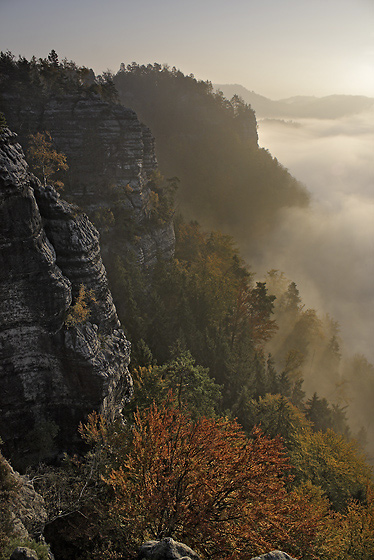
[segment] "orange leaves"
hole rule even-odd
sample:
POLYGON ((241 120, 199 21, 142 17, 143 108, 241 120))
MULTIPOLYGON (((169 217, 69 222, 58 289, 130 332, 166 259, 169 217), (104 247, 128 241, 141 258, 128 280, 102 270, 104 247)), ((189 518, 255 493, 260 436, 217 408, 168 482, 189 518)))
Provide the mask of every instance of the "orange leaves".
MULTIPOLYGON (((219 553, 221 558, 233 558, 244 554, 253 555, 283 546, 292 551, 300 551, 307 536, 315 530, 316 519, 307 508, 303 495, 289 494, 286 488, 288 477, 288 463, 279 440, 267 438, 256 428, 249 440, 239 425, 226 419, 214 420, 203 418, 196 422, 171 406, 153 407, 135 414, 135 423, 128 432, 129 443, 118 465, 108 464, 104 480, 113 489, 113 500, 109 507, 112 521, 123 529, 134 547, 144 540, 171 536, 188 544, 204 555, 211 556, 219 553)), ((99 438, 110 439, 110 431, 105 431, 99 418, 92 418, 88 433, 91 439, 99 438)))

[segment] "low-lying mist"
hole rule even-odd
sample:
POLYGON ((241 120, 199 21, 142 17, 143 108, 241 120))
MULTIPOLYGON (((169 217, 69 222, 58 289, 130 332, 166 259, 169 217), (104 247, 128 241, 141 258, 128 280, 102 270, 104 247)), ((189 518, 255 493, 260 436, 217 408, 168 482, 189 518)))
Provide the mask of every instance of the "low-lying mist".
POLYGON ((271 267, 284 271, 297 285, 305 305, 328 313, 340 323, 344 346, 349 353, 364 353, 370 361, 374 361, 374 350, 372 342, 374 327, 373 305, 374 301, 373 279, 374 270, 374 162, 372 150, 374 143, 374 111, 334 120, 301 119, 297 121, 264 120, 259 122, 259 144, 268 149, 294 176, 305 184, 312 194, 312 203, 309 209, 292 208, 283 211, 275 232, 267 241, 265 251, 258 257, 255 265, 259 274, 271 267))

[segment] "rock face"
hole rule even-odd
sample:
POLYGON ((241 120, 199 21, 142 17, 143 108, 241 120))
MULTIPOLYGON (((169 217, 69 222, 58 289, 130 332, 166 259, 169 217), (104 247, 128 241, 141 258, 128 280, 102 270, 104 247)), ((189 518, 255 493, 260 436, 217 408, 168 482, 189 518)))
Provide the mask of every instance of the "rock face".
POLYGON ((175 541, 169 537, 163 539, 160 541, 148 541, 141 546, 138 555, 138 560, 199 560, 200 558, 191 548, 184 544, 175 541))
POLYGON ((131 395, 131 380, 128 370, 130 346, 121 330, 107 282, 105 270, 100 255, 98 232, 79 209, 61 200, 54 189, 42 187, 37 179, 29 173, 20 145, 16 143, 16 136, 5 128, 0 134, 0 435, 5 443, 5 451, 11 454, 15 467, 21 458, 42 450, 47 436, 58 430, 56 452, 70 447, 77 438, 77 425, 89 411, 102 409, 109 416, 116 416, 131 395), (75 320, 67 326, 66 318, 78 296, 81 284, 87 297, 85 302, 89 307, 84 320, 75 320))
POLYGON ((0 505, 2 518, 0 522, 8 524, 8 533, 14 537, 25 541, 35 539, 39 539, 42 535, 47 518, 47 514, 43 498, 36 492, 27 477, 21 475, 14 470, 0 453, 0 491, 2 499, 0 505))
POLYGON ((153 137, 149 129, 138 121, 135 112, 118 104, 105 101, 98 96, 85 94, 45 95, 36 98, 14 91, 1 95, 1 104, 10 128, 18 133, 22 145, 27 145, 27 135, 39 131, 49 131, 58 150, 67 154, 69 169, 65 182, 65 191, 71 200, 80 206, 91 218, 102 234, 101 246, 104 258, 115 246, 116 254, 126 256, 130 251, 138 261, 146 267, 153 267, 158 258, 169 259, 173 255, 175 240, 171 219, 158 223, 151 219, 155 199, 150 187, 150 177, 157 167, 153 137))

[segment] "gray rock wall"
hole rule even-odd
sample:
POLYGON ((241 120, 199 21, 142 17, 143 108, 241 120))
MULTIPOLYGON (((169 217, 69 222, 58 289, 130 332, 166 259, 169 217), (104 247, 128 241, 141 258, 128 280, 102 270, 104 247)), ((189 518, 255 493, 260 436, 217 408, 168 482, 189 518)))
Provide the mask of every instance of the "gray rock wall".
POLYGON ((102 250, 104 257, 115 245, 116 253, 125 256, 130 252, 135 254, 136 259, 146 267, 152 267, 159 259, 170 259, 174 252, 174 231, 171 222, 156 225, 150 219, 152 200, 149 180, 151 175, 157 168, 154 139, 149 129, 139 122, 135 112, 118 104, 106 102, 94 95, 45 95, 35 99, 13 91, 13 93, 3 93, 1 99, 2 107, 10 127, 19 134, 21 143, 26 146, 28 134, 38 131, 49 131, 58 150, 67 155, 69 170, 65 179, 65 191, 71 200, 78 204, 95 222, 102 234, 102 250), (115 215, 115 225, 99 218, 107 211, 115 215))
POLYGON ((35 455, 38 460, 46 445, 44 440, 50 426, 58 426, 56 453, 69 448, 79 441, 77 430, 78 423, 93 409, 102 410, 109 416, 116 416, 131 396, 132 386, 128 368, 131 347, 121 330, 107 282, 105 270, 101 259, 98 233, 86 216, 75 207, 64 202, 52 188, 44 189, 28 171, 22 150, 13 133, 6 129, 0 133, 0 435, 5 442, 5 449, 13 458, 16 466, 26 458, 35 455), (90 303, 90 315, 86 321, 68 326, 65 322, 70 306, 77 296, 81 283, 94 294, 95 303, 90 303))

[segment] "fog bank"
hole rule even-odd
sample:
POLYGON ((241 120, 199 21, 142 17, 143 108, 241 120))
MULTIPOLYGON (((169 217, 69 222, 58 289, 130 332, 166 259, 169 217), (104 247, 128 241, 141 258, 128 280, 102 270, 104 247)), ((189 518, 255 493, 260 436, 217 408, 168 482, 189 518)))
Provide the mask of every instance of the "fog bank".
POLYGON ((372 340, 374 329, 373 305, 374 301, 373 279, 374 275, 374 111, 335 120, 302 119, 295 121, 264 120, 259 122, 259 141, 261 146, 267 148, 294 176, 305 184, 312 194, 312 204, 308 210, 288 209, 283 212, 275 233, 267 240, 265 252, 256 258, 255 266, 258 276, 270 268, 280 269, 297 284, 304 302, 307 306, 332 315, 340 324, 344 345, 350 353, 364 353, 370 361, 374 361, 374 351, 372 340))

